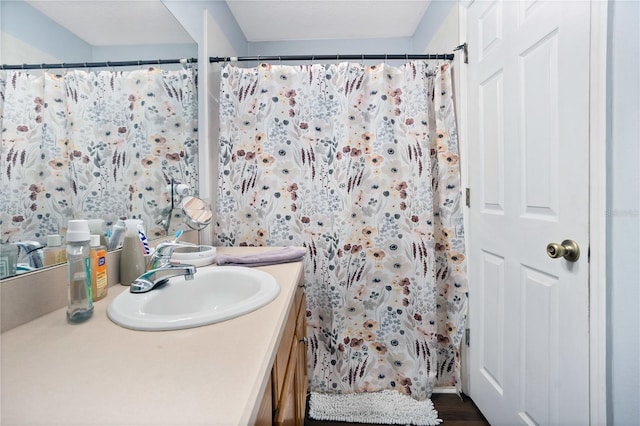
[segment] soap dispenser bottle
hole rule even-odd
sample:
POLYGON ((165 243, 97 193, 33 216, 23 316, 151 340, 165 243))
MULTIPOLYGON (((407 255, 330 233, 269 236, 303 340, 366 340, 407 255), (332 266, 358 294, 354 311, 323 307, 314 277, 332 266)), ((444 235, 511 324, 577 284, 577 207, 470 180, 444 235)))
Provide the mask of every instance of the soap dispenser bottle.
POLYGON ((70 220, 68 223, 67 234, 67 257, 69 276, 67 291, 67 318, 69 323, 80 323, 89 319, 93 313, 93 309, 91 289, 90 254, 90 234, 88 224, 86 220, 70 220))
POLYGON ((134 219, 129 219, 125 221, 125 233, 120 260, 120 280, 122 285, 129 286, 136 279, 146 271, 146 267, 142 244, 138 235, 138 221, 134 219))

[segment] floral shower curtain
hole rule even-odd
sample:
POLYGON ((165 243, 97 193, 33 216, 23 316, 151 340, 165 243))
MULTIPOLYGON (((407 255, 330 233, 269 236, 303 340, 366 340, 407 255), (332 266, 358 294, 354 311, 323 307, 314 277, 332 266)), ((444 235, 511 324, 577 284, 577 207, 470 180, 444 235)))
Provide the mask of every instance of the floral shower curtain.
POLYGON ((37 240, 44 242, 46 235, 62 233, 69 218, 103 218, 110 222, 122 217, 143 219, 149 235, 164 235, 164 230, 156 223, 170 203, 170 192, 166 187, 172 177, 197 189, 197 70, 193 68, 171 71, 153 67, 132 71, 100 71, 70 70, 63 74, 45 73, 35 74, 22 71, 0 71, 0 112, 2 128, 2 154, 0 158, 1 181, 5 189, 0 194, 0 223, 2 227, 2 241, 37 240))
POLYGON ((222 70, 220 102, 220 166, 217 226, 214 233, 218 245, 305 246, 308 251, 305 263, 309 349, 310 390, 318 392, 345 393, 393 389, 419 400, 428 399, 435 385, 459 386, 459 346, 466 318, 467 290, 458 152, 449 63, 437 67, 418 60, 401 66, 353 64, 290 66, 262 64, 257 68, 243 69, 228 64, 222 70))

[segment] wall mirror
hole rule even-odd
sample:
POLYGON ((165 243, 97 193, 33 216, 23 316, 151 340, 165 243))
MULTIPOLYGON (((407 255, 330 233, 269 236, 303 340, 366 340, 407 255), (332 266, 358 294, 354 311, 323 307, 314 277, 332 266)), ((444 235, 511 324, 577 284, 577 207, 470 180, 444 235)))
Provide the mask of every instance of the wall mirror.
MULTIPOLYGON (((149 239, 173 233, 166 223, 181 227, 179 220, 165 220, 172 215, 172 188, 178 183, 195 195, 198 189, 197 68, 188 64, 163 64, 126 67, 107 66, 99 68, 44 68, 40 70, 0 70, 2 149, 0 157, 0 227, 1 257, 17 255, 16 274, 57 263, 59 257, 46 255, 45 246, 64 242, 67 221, 71 219, 91 219, 97 224, 94 233, 110 234, 110 229, 122 218, 142 219, 149 239)), ((4 65, 109 62, 161 59, 197 58, 197 44, 160 0, 138 1, 16 1, 0 2, 0 63, 4 65)), ((15 275, 0 262, 0 278, 15 275)))

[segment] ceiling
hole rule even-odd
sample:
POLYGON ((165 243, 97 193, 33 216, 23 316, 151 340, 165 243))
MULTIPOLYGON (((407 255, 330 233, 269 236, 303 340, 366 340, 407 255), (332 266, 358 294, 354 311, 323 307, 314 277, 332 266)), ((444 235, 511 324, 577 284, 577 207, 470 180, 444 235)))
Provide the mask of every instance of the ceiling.
MULTIPOLYGON (((295 40, 411 37, 415 31, 431 0, 225 0, 246 38, 250 42, 295 40)), ((194 42, 160 0, 127 1, 122 0, 99 1, 95 0, 25 0, 30 4, 93 46, 183 43, 194 42)))
POLYGON ((102 0, 24 0, 32 6, 36 8, 53 20, 93 46, 168 44, 195 43, 194 41, 160 0, 131 1, 115 0, 106 1, 102 0))
POLYGON ((232 0, 226 0, 229 7, 245 36, 249 42, 293 40, 332 39, 355 39, 409 37, 413 35, 428 6, 431 1, 404 0, 232 0))

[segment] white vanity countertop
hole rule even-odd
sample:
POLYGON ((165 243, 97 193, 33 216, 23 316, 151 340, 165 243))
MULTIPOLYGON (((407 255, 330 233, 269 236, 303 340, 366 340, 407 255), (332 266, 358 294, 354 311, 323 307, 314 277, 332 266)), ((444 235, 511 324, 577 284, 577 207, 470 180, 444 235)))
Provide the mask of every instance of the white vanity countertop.
MULTIPOLYGON (((66 322, 65 307, 3 333, 1 337, 1 425, 243 425, 253 423, 267 382, 288 311, 292 303, 297 283, 303 275, 301 262, 258 268, 272 274, 281 286, 280 294, 273 302, 253 312, 231 320, 203 327, 174 331, 149 332, 128 330, 111 322, 105 313, 110 300, 129 287, 111 286, 107 298, 95 303, 93 316, 87 323, 72 325, 66 322)), ((268 248, 220 248, 218 253, 251 254, 268 248)))

